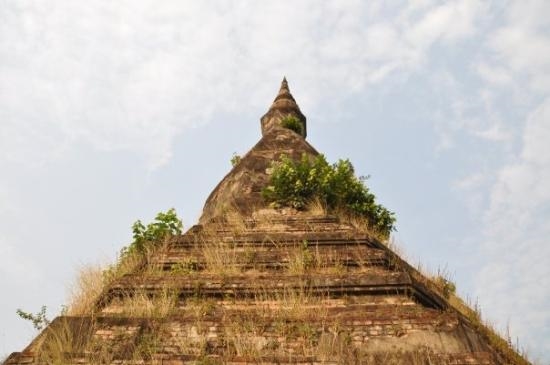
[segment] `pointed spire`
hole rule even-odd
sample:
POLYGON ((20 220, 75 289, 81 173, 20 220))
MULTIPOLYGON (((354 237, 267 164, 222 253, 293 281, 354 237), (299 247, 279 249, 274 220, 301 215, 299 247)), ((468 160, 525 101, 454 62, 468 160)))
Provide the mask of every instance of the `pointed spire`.
POLYGON ((283 78, 279 92, 279 96, 280 95, 286 92, 286 93, 290 94, 290 89, 289 91, 288 83, 285 76, 283 78))
POLYGON ((283 77, 279 91, 273 103, 267 113, 261 118, 262 134, 264 134, 276 126, 280 126, 283 119, 290 116, 293 116, 299 120, 302 124, 303 133, 300 134, 305 138, 307 134, 306 131, 306 118, 302 113, 294 98, 290 92, 286 77, 283 77))
POLYGON ((277 101, 282 99, 291 100, 295 105, 298 110, 299 110, 299 108, 296 103, 295 100, 290 92, 288 84, 288 83, 285 76, 281 83, 281 85, 277 96, 274 101, 273 106, 272 104, 271 108, 277 107, 276 106, 277 101))

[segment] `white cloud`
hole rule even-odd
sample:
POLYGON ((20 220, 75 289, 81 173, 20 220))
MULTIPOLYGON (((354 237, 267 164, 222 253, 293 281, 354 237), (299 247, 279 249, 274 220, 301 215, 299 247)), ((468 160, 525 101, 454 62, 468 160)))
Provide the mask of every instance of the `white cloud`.
POLYGON ((489 66, 486 62, 481 62, 474 66, 478 74, 487 82, 493 84, 505 86, 510 84, 512 82, 512 78, 511 71, 501 66, 489 66))
POLYGON ((517 25, 512 25, 499 30, 494 35, 491 40, 492 47, 507 61, 509 65, 514 71, 525 73, 531 78, 531 85, 542 90, 546 90, 548 78, 543 75, 540 71, 550 71, 550 47, 549 36, 528 28, 523 28, 517 25), (541 77, 543 79, 541 84, 537 79, 541 77))
POLYGON ((486 171, 481 172, 475 172, 453 182, 451 186, 454 191, 458 193, 468 210, 472 219, 476 220, 480 219, 480 212, 482 212, 485 207, 487 198, 484 192, 489 182, 489 176, 486 171))
POLYGON ((528 118, 523 139, 524 146, 521 157, 524 161, 545 167, 550 168, 550 100, 548 99, 540 105, 528 118))
POLYGON ((479 188, 483 183, 485 183, 487 178, 485 174, 481 173, 475 173, 465 177, 454 182, 453 186, 457 189, 464 190, 470 190, 479 188))
POLYGON ((473 134, 481 138, 493 141, 504 141, 510 139, 510 132, 503 130, 502 126, 498 124, 494 124, 486 129, 482 130, 477 130, 472 131, 473 134))
POLYGON ((474 0, 470 1, 452 1, 428 10, 419 22, 411 26, 407 36, 413 44, 423 47, 429 46, 434 42, 440 39, 453 41, 474 34, 477 29, 475 21, 482 9, 480 2, 474 0))
MULTIPOLYGON (((550 223, 547 218, 550 213, 550 158, 550 148, 548 141, 550 134, 550 99, 546 99, 528 118, 524 132, 522 151, 515 162, 501 168, 492 189, 489 206, 484 219, 486 241, 483 247, 487 263, 479 275, 477 284, 481 302, 491 315, 492 319, 498 318, 501 325, 509 319, 514 332, 527 343, 535 343, 537 337, 550 337, 550 312, 546 304, 550 295, 550 268, 546 262, 550 254, 550 246, 547 239, 550 234, 550 223), (509 318, 510 313, 523 313, 521 317, 509 318)), ((549 343, 536 350, 541 354, 550 351, 549 343)))
POLYGON ((308 89, 319 90, 303 99, 314 104, 329 97, 325 84, 353 93, 398 71, 414 69, 432 44, 438 40, 451 40, 470 35, 475 31, 474 21, 479 7, 475 1, 455 1, 433 8, 422 6, 388 13, 384 2, 365 4, 359 1, 343 4, 336 2, 243 2, 229 5, 225 3, 169 2, 157 3, 151 0, 115 2, 102 1, 83 4, 67 1, 47 1, 39 3, 4 2, 0 10, 3 20, 0 24, 0 112, 1 121, 0 154, 11 161, 40 163, 63 156, 74 143, 85 140, 101 150, 122 149, 140 154, 153 167, 164 164, 170 157, 174 137, 191 126, 207 122, 213 113, 234 110, 242 105, 265 105, 274 92, 273 85, 256 85, 256 80, 278 79, 284 74, 292 73, 313 86, 308 89), (366 23, 360 14, 365 14, 370 21, 366 23))
POLYGON ((550 3, 542 0, 530 1, 512 1, 507 8, 507 22, 491 34, 488 40, 492 55, 493 61, 489 66, 483 62, 479 65, 480 73, 487 79, 493 81, 507 81, 514 77, 523 89, 528 85, 533 91, 542 92, 550 92, 550 27, 548 26, 547 15, 550 11, 550 3))
POLYGON ((501 106, 490 88, 482 88, 475 92, 468 88, 460 74, 451 72, 447 70, 438 70, 431 75, 431 88, 435 89, 437 100, 440 104, 436 110, 438 114, 433 118, 436 123, 434 127, 439 139, 436 148, 438 152, 452 149, 456 146, 455 139, 466 133, 467 138, 474 137, 492 142, 508 142, 514 138, 514 129, 507 125, 505 120, 502 116, 501 106))
POLYGON ((483 224, 479 261, 484 266, 473 276, 476 292, 485 315, 502 330, 509 323, 514 337, 518 336, 522 345, 526 345, 535 357, 546 356, 550 351, 549 343, 539 339, 550 337, 550 312, 546 304, 550 297, 550 270, 545 262, 550 255, 550 247, 546 238, 550 233, 549 215, 550 210, 550 149, 548 142, 550 138, 550 78, 550 36, 546 14, 550 11, 548 2, 540 1, 521 2, 512 0, 505 9, 504 18, 493 19, 497 27, 484 29, 485 44, 481 39, 472 69, 484 82, 475 93, 453 77, 446 83, 454 102, 453 112, 454 118, 436 127, 448 146, 462 146, 454 141, 463 137, 460 132, 465 131, 471 136, 499 144, 483 150, 488 155, 476 157, 477 170, 469 171, 463 179, 455 182, 453 186, 474 218, 478 216, 483 224), (490 163, 491 159, 499 161, 500 167, 496 168, 490 163))

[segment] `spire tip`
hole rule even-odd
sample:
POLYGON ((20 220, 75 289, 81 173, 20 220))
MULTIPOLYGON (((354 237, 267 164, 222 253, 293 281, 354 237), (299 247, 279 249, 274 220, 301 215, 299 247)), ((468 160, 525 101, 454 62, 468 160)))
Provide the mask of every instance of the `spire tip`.
POLYGON ((278 93, 273 103, 266 114, 261 118, 262 134, 264 134, 275 126, 280 126, 281 120, 287 116, 293 116, 299 119, 303 127, 303 131, 300 133, 304 139, 306 136, 306 118, 300 110, 294 98, 290 92, 286 76, 284 76, 278 93))
POLYGON ((282 82, 281 81, 281 86, 279 92, 279 94, 286 92, 290 93, 289 92, 288 82, 287 81, 286 76, 284 76, 282 82))

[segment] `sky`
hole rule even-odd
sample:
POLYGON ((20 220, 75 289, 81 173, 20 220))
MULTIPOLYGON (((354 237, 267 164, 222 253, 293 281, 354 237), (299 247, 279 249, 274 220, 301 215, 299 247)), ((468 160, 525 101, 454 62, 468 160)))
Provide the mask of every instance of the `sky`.
POLYGON ((368 1, 268 0, 264 1, 42 0, 0 0, 0 294, 0 358, 21 349, 37 334, 31 325, 16 316, 17 307, 35 313, 45 304, 52 318, 66 302, 78 270, 88 264, 108 264, 131 238, 131 225, 137 218, 149 222, 160 211, 175 207, 187 228, 196 223, 207 195, 229 170, 232 153, 245 154, 260 138, 260 119, 274 99, 284 75, 308 122, 308 141, 332 161, 349 157, 359 175, 371 175, 367 183, 381 203, 397 214, 397 231, 392 238, 409 261, 433 272, 446 271, 456 283, 458 293, 480 307, 483 317, 503 332, 508 328, 512 338, 538 364, 550 364, 550 79, 550 2, 544 0, 368 1))

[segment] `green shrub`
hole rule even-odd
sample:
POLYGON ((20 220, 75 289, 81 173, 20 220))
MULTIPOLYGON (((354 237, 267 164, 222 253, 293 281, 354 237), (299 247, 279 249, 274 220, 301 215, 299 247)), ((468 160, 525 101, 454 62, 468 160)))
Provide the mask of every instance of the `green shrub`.
POLYGON ((302 122, 296 117, 291 115, 290 116, 284 117, 281 121, 281 125, 285 128, 292 130, 297 133, 301 135, 303 135, 303 126, 302 122))
POLYGON ((235 167, 241 160, 241 156, 234 152, 230 160, 232 166, 235 167))
POLYGON ((36 330, 41 330, 47 327, 51 322, 46 315, 47 306, 42 306, 40 311, 35 314, 29 313, 31 312, 26 312, 20 309, 17 309, 16 312, 19 317, 23 319, 31 322, 33 326, 36 330))
POLYGON ((449 299, 449 298, 451 294, 455 295, 456 293, 456 284, 452 281, 442 276, 437 276, 434 280, 435 283, 439 288, 442 292, 445 297, 445 298, 449 299))
POLYGON ((153 244, 159 242, 168 236, 177 235, 182 233, 183 225, 174 208, 170 208, 166 213, 161 212, 156 215, 154 222, 150 223, 146 226, 138 219, 132 226, 133 240, 128 247, 124 247, 121 251, 121 257, 136 253, 139 254, 143 254, 148 244, 153 244))
POLYGON ((304 153, 299 161, 295 161, 285 155, 281 156, 280 161, 273 164, 269 185, 261 191, 265 200, 277 206, 288 206, 303 210, 311 200, 318 199, 330 210, 342 209, 351 213, 367 219, 370 227, 384 237, 388 237, 390 233, 394 228, 395 219, 394 214, 381 205, 375 203, 375 197, 363 183, 364 179, 355 177, 353 167, 349 160, 340 160, 334 164, 330 165, 322 154, 312 159, 304 153))

